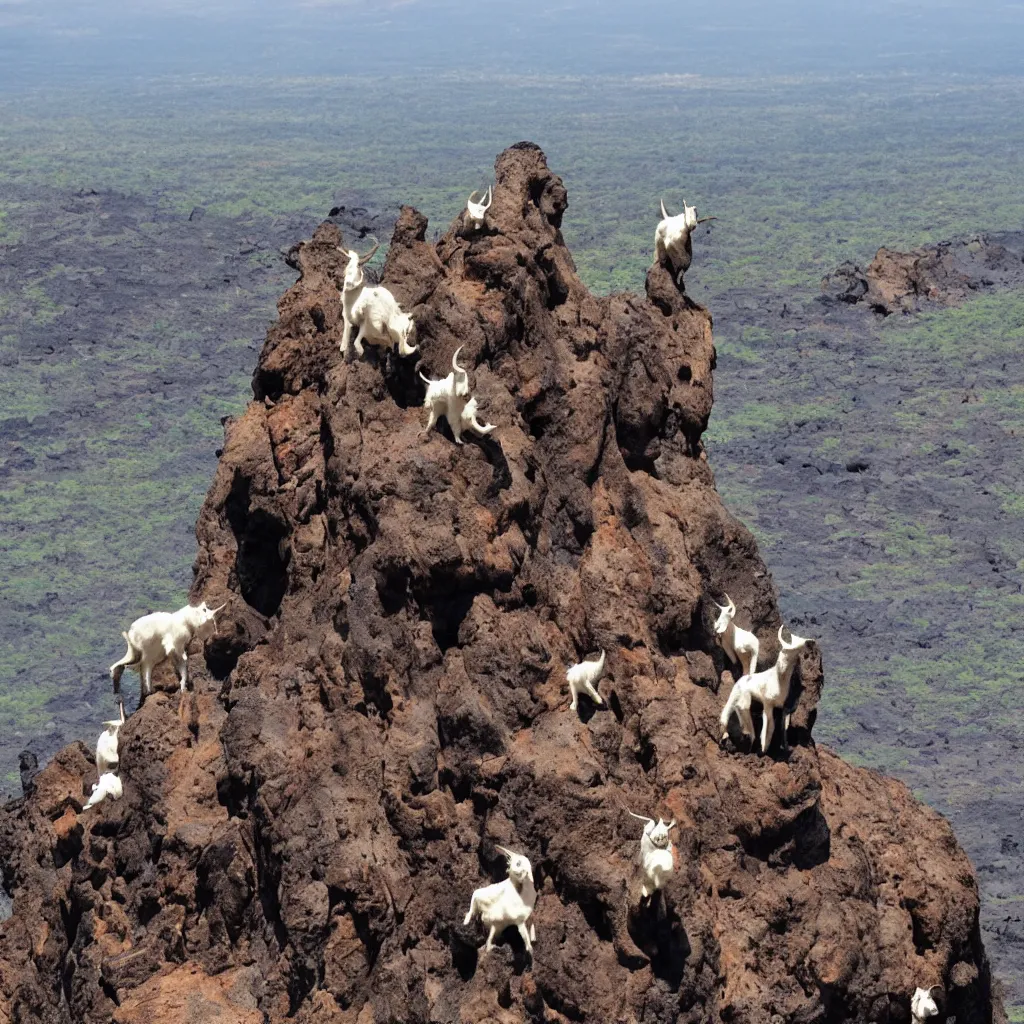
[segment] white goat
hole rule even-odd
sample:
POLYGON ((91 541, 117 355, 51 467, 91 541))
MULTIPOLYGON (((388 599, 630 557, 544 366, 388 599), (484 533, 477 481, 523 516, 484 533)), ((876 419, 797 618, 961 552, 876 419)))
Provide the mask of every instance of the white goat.
POLYGON ((924 1024, 927 1019, 938 1015, 939 1009, 932 995, 932 989, 925 989, 918 987, 912 997, 911 1004, 912 1024, 924 1024))
POLYGON ((475 397, 469 397, 470 390, 468 372, 458 364, 458 355, 461 350, 461 345, 452 356, 452 372, 445 378, 434 381, 419 373, 427 388, 423 407, 429 410, 428 423, 421 433, 426 434, 433 428, 439 416, 445 416, 457 444, 462 444, 462 430, 469 430, 479 436, 486 436, 496 429, 495 425, 481 423, 477 417, 477 402, 475 397))
POLYGON ((479 200, 475 199, 477 192, 473 191, 468 198, 466 210, 466 219, 467 225, 475 230, 481 229, 485 223, 486 214, 492 203, 493 199, 492 188, 489 186, 485 193, 481 195, 479 200))
POLYGON ((640 842, 641 854, 641 864, 644 880, 641 887, 641 897, 646 898, 662 887, 674 871, 673 850, 668 831, 676 826, 675 820, 667 824, 660 817, 656 825, 654 820, 628 811, 633 818, 646 822, 640 842))
POLYGON ((723 728, 722 742, 726 739, 730 716, 734 710, 740 722, 743 734, 753 740, 755 736, 751 713, 751 703, 754 698, 762 704, 763 716, 761 740, 761 753, 767 753, 774 729, 774 709, 785 707, 788 697, 792 673, 798 659, 798 652, 810 641, 791 632, 791 640, 788 644, 782 637, 784 627, 780 626, 778 636, 781 647, 776 664, 765 670, 741 677, 734 685, 721 714, 721 724, 723 728))
POLYGON ((83 812, 98 804, 108 797, 112 799, 120 799, 123 794, 123 788, 120 779, 114 774, 109 771, 100 775, 97 783, 92 786, 91 795, 83 808, 83 812))
POLYGON ((420 370, 419 375, 427 386, 423 407, 430 410, 430 419, 427 426, 421 433, 427 433, 435 423, 438 416, 448 416, 449 409, 453 410, 454 418, 458 419, 463 405, 468 398, 470 390, 468 372, 458 364, 458 356, 462 346, 458 347, 452 357, 452 371, 447 377, 434 381, 426 377, 420 370))
POLYGON ((737 662, 741 665, 743 677, 756 670, 759 651, 759 641, 754 634, 736 626, 734 622, 737 607, 726 592, 727 606, 722 606, 714 602, 721 612, 714 625, 714 632, 719 635, 722 648, 731 662, 737 662))
POLYGON ((118 743, 119 739, 119 729, 125 722, 123 702, 120 702, 120 718, 104 722, 105 730, 99 736, 97 741, 95 758, 97 770, 100 775, 117 768, 119 761, 118 743))
POLYGON ((355 250, 338 250, 346 253, 348 260, 341 293, 344 319, 343 336, 340 347, 342 354, 348 357, 353 325, 358 329, 353 344, 357 355, 363 355, 363 341, 388 349, 397 343, 400 355, 409 356, 418 350, 409 342, 415 335, 415 324, 412 317, 402 312, 392 293, 384 286, 365 286, 362 266, 373 257, 381 244, 375 240, 373 248, 362 258, 355 250))
POLYGON ((572 698, 569 710, 576 710, 578 702, 578 695, 581 690, 585 692, 598 704, 602 704, 603 700, 595 686, 603 676, 606 660, 606 654, 603 649, 599 658, 596 662, 592 661, 583 661, 568 668, 566 674, 572 698))
POLYGON ((667 262, 678 284, 692 263, 692 231, 700 224, 717 218, 714 217, 697 218, 695 207, 687 206, 683 201, 683 212, 677 215, 671 216, 667 213, 663 199, 661 202, 662 219, 657 225, 655 235, 655 249, 656 261, 663 265, 667 262))
POLYGON ((457 443, 461 443, 461 430, 468 430, 482 437, 487 436, 496 429, 496 425, 480 422, 478 418, 477 399, 472 396, 463 408, 459 418, 460 428, 457 432, 453 426, 453 433, 456 438, 457 443))
POLYGON ((483 953, 488 953, 492 949, 495 936, 509 926, 515 926, 523 940, 526 951, 532 954, 532 943, 537 939, 532 921, 528 931, 526 925, 532 914, 536 901, 536 894, 531 864, 528 858, 498 845, 498 850, 506 856, 508 863, 508 876, 505 880, 474 890, 470 906, 463 923, 467 926, 478 912, 482 923, 490 929, 483 953))
POLYGON ((123 635, 128 645, 128 651, 124 657, 109 668, 115 692, 120 698, 120 681, 125 667, 135 667, 140 673, 140 704, 151 691, 153 669, 170 658, 179 677, 181 691, 185 690, 188 678, 188 664, 187 647, 195 637, 205 638, 217 630, 215 617, 227 604, 211 609, 204 603, 197 607, 187 605, 173 613, 155 612, 135 620, 123 635))

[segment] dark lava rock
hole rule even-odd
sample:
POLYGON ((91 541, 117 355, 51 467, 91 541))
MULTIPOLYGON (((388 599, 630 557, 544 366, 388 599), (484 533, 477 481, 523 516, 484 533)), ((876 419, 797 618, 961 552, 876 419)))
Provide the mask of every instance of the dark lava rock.
POLYGON ((30 750, 24 750, 19 755, 19 761, 20 779, 23 795, 30 796, 34 788, 34 780, 40 769, 37 755, 30 750))
POLYGON ((414 362, 389 354, 342 362, 339 227, 328 222, 293 253, 301 278, 283 298, 253 379, 256 399, 228 428, 219 467, 198 523, 193 597, 230 598, 225 627, 193 674, 193 691, 179 697, 171 674, 121 730, 123 799, 79 815, 94 769, 82 743, 63 749, 36 778, 34 793, 0 811, 0 862, 15 914, 0 930, 0 1020, 137 1024, 305 1022, 832 1021, 906 1023, 914 987, 942 985, 945 1010, 964 1024, 995 1019, 974 875, 948 824, 895 781, 848 765, 810 740, 822 679, 819 655, 804 652, 789 753, 764 757, 719 746, 724 662, 712 632, 712 599, 728 590, 771 661, 780 622, 775 591, 750 533, 721 506, 700 439, 711 409, 711 318, 655 266, 643 295, 590 296, 558 231, 567 195, 537 147, 522 143, 498 157, 489 231, 463 237, 454 225, 435 246, 425 242, 426 219, 408 207, 400 212, 382 279, 416 319, 423 371, 444 374, 458 345, 493 436, 457 447, 444 429, 425 436, 414 362), (531 857, 539 895, 533 960, 510 934, 485 958, 479 926, 461 924, 473 889, 503 876, 499 843, 531 857), (677 873, 650 905, 638 901, 638 826, 627 810, 677 819, 677 873), (603 704, 569 712, 564 666, 602 648, 608 652, 603 704))
POLYGON ((905 253, 881 247, 865 271, 852 262, 844 263, 821 281, 824 297, 833 301, 853 304, 863 302, 884 316, 896 312, 916 312, 928 306, 946 306, 959 304, 974 290, 1014 287, 1024 284, 1024 232, 1007 232, 993 235, 980 235, 924 247, 905 253))
POLYGON ((356 192, 343 191, 335 194, 334 203, 328 214, 328 220, 339 227, 349 244, 372 235, 383 241, 390 236, 398 216, 398 207, 383 208, 367 205, 363 196, 356 192))
MULTIPOLYGON (((361 241, 369 237, 387 238, 393 230, 398 213, 397 209, 384 209, 368 206, 357 193, 345 192, 335 196, 335 204, 331 209, 326 222, 338 226, 347 248, 358 244, 361 249, 368 247, 361 241)), ((297 243, 281 251, 286 263, 295 269, 299 270, 298 253, 301 243, 297 243)), ((371 268, 367 268, 371 277, 375 277, 371 268)))

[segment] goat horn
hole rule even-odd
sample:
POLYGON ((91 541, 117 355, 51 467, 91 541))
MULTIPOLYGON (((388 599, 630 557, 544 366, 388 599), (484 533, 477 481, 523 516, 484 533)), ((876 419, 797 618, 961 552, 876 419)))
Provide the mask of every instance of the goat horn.
POLYGON ((675 819, 673 819, 666 827, 667 829, 671 829, 675 827, 677 823, 675 819))
POLYGON ((503 853, 509 860, 517 855, 516 854, 504 847, 497 844, 495 844, 496 849, 503 853))
POLYGON ((482 201, 483 195, 480 200, 475 199, 478 193, 478 190, 474 190, 470 193, 468 201, 472 203, 478 203, 482 201))
POLYGON ((788 643, 782 638, 782 633, 783 627, 780 625, 779 634, 779 639, 781 644, 784 649, 791 650, 795 649, 803 643, 808 642, 803 638, 796 637, 795 639, 800 641, 800 643, 794 643, 794 635, 790 629, 791 639, 788 643))
POLYGON ((661 199, 661 211, 663 219, 668 219, 669 216, 666 210, 665 205, 663 199, 661 199))
POLYGON ((493 191, 491 186, 488 186, 487 193, 487 207, 488 209, 493 200, 493 191))
POLYGON ((452 364, 453 370, 457 373, 465 373, 466 371, 460 367, 457 361, 458 355, 463 346, 460 345, 456 350, 452 358, 452 364))
POLYGON ((708 216, 706 217, 700 218, 696 221, 698 225, 709 221, 711 221, 719 219, 715 216, 708 216))
POLYGON ((636 814, 627 810, 627 814, 628 813, 633 817, 640 820, 653 824, 653 819, 645 816, 636 814))
POLYGON ((375 236, 370 236, 374 242, 372 249, 365 255, 358 258, 358 262, 360 266, 368 262, 376 253, 380 247, 380 243, 375 236))
POLYGON ((220 613, 223 609, 227 607, 228 602, 226 602, 216 608, 211 609, 211 614, 215 616, 220 613))

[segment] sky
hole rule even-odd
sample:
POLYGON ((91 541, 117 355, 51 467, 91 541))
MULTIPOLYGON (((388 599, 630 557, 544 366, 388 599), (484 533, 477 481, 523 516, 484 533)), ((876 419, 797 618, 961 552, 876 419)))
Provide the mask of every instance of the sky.
POLYGON ((0 91, 80 79, 100 82, 120 77, 236 74, 283 75, 454 71, 556 74, 651 74, 753 75, 933 72, 973 75, 1020 74, 1024 69, 1024 2, 993 0, 563 0, 259 0, 0 0, 0 91))

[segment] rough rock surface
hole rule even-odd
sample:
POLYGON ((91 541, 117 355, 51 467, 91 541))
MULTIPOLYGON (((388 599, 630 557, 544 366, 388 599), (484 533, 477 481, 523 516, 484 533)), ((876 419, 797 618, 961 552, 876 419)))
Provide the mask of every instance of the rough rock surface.
POLYGON ((382 277, 418 325, 419 357, 341 360, 340 232, 329 222, 293 254, 302 277, 283 298, 254 377, 255 402, 228 429, 217 475, 199 520, 194 597, 230 598, 226 629, 208 644, 188 695, 177 695, 172 674, 121 730, 122 800, 79 814, 95 770, 83 744, 68 746, 34 778, 33 793, 0 812, 0 859, 15 915, 0 927, 0 1022, 474 1022, 561 1021, 906 1022, 916 985, 942 985, 943 1010, 963 1024, 998 1020, 979 934, 976 880, 947 823, 896 782, 846 764, 810 740, 823 675, 816 651, 804 653, 789 752, 763 757, 717 740, 730 677, 711 631, 713 598, 728 590, 772 659, 780 620, 771 580, 748 531, 721 506, 700 440, 712 403, 711 318, 653 267, 645 296, 592 297, 580 283, 558 230, 567 195, 538 148, 523 142, 499 156, 488 228, 465 237, 458 221, 434 247, 425 241, 426 219, 403 207, 382 277), (530 856, 539 893, 533 961, 512 932, 485 958, 479 924, 462 925, 472 889, 504 877, 496 842, 530 856), (456 447, 444 426, 425 436, 416 358, 428 376, 443 377, 459 344, 492 436, 456 447), (639 901, 638 824, 626 811, 676 818, 676 874, 650 905, 639 901), (605 648, 604 705, 569 712, 564 666, 605 648))
POLYGON ((1012 287, 1024 284, 1024 236, 1020 231, 996 234, 985 234, 925 247, 904 253, 881 247, 865 271, 852 262, 844 263, 822 281, 823 292, 829 299, 850 303, 864 302, 881 315, 916 312, 929 306, 950 306, 962 302, 970 292, 996 287, 1012 287))

